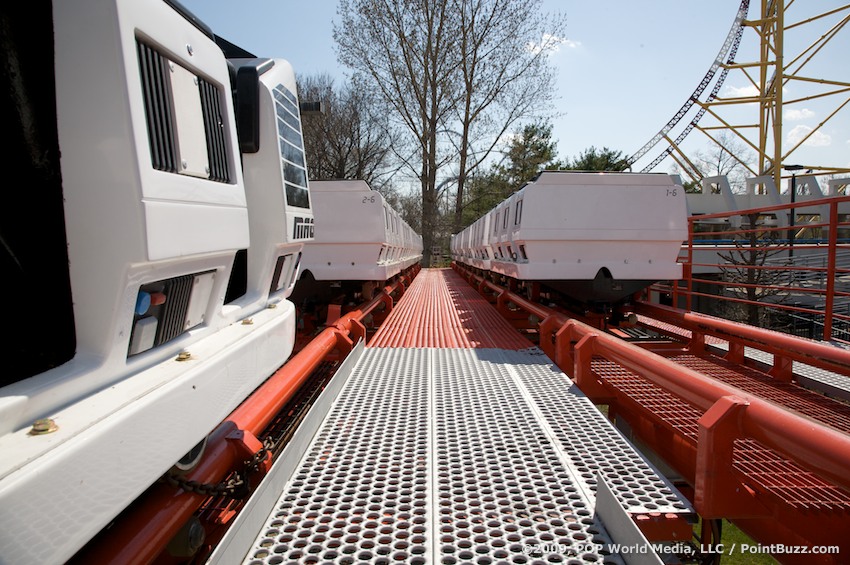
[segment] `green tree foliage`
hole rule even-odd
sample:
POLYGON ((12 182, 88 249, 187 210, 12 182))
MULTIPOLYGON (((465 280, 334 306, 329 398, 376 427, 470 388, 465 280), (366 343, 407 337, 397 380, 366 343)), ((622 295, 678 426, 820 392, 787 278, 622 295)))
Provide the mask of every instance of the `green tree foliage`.
POLYGON ((615 172, 624 170, 628 167, 627 158, 622 152, 604 147, 600 150, 593 146, 591 146, 563 168, 569 170, 600 171, 610 171, 615 172))
POLYGON ((507 163, 502 168, 508 182, 518 187, 536 177, 543 169, 558 169, 563 168, 563 164, 557 160, 557 144, 552 138, 553 127, 551 123, 537 122, 522 127, 513 138, 506 153, 507 163))
POLYGON ((536 176, 543 170, 562 168, 562 163, 557 160, 557 143, 552 140, 552 125, 545 122, 535 122, 521 127, 511 138, 502 161, 493 165, 489 169, 470 178, 462 215, 462 228, 469 225, 536 176))
POLYGON ((702 189, 701 184, 697 181, 686 181, 683 183, 683 187, 686 193, 699 193, 702 189))

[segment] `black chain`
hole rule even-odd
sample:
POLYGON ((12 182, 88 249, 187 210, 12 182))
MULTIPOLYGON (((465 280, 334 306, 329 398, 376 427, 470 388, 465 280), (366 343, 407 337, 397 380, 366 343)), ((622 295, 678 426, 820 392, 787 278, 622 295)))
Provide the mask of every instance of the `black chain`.
POLYGON ((220 496, 235 499, 244 499, 249 495, 251 490, 247 475, 258 470, 260 466, 270 455, 270 451, 275 447, 272 439, 266 438, 261 449, 256 452, 250 459, 243 462, 243 470, 235 472, 227 481, 218 483, 203 483, 185 478, 181 473, 171 470, 162 479, 173 487, 178 487, 185 491, 208 496, 220 496))

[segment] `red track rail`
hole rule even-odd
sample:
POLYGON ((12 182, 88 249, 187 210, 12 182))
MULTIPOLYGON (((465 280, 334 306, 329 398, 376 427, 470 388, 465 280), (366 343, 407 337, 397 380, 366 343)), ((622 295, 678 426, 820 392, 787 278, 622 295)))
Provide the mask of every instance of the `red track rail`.
POLYGON ((636 308, 637 312, 679 325, 691 332, 691 342, 658 349, 662 355, 628 342, 534 302, 467 272, 468 280, 481 291, 495 292, 502 312, 510 305, 540 319, 540 346, 596 403, 609 404, 612 413, 628 421, 635 435, 657 452, 693 486, 695 507, 704 518, 730 518, 762 544, 813 545, 839 545, 841 553, 834 555, 775 555, 787 563, 837 563, 850 552, 850 453, 850 412, 847 405, 806 391, 792 383, 791 361, 802 361, 818 367, 850 373, 850 353, 830 346, 714 318, 646 305, 636 308), (776 355, 770 374, 745 365, 744 346, 755 346, 776 355), (727 359, 711 354, 705 347, 706 335, 730 342, 727 359))
POLYGON ((525 349, 531 347, 532 343, 520 335, 494 308, 451 269, 429 269, 421 272, 390 315, 369 343, 368 347, 408 347, 525 349))

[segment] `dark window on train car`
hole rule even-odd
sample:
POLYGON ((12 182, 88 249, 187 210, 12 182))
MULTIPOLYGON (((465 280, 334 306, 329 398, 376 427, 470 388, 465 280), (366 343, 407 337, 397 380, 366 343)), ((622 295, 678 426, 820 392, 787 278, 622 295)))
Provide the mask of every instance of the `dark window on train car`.
POLYGON ((514 225, 519 225, 521 220, 523 201, 524 200, 518 200, 516 205, 515 214, 515 218, 514 225))
POLYGON ((10 178, 16 178, 14 188, 7 186, 0 212, 0 273, 0 288, 5 298, 4 316, 14 329, 3 338, 0 348, 4 364, 0 377, 0 386, 9 385, 63 364, 75 356, 76 340, 68 261, 55 99, 54 67, 53 18, 51 1, 26 4, 5 3, 2 36, 4 61, 17 63, 0 67, 0 111, 6 145, 0 156, 0 162, 10 178))
POLYGON ((494 233, 496 233, 498 232, 498 228, 500 221, 500 212, 497 212, 496 215, 494 225, 494 233))
POLYGON ((283 84, 278 84, 273 91, 279 138, 280 154, 281 155, 287 205, 302 208, 310 208, 310 203, 304 154, 300 117, 296 96, 287 88, 283 84))
POLYGON ((235 253, 234 261, 225 295, 224 303, 229 304, 245 295, 247 291, 247 249, 240 249, 235 253))
POLYGON ((510 212, 509 208, 508 208, 506 209, 505 210, 505 214, 503 220, 503 229, 506 229, 508 224, 510 212))

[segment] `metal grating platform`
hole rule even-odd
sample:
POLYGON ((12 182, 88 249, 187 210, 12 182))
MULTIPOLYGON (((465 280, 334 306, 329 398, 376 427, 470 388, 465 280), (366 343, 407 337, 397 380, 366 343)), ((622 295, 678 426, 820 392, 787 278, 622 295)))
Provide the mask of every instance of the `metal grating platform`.
POLYGON ((570 459, 572 467, 578 471, 577 479, 586 492, 596 494, 597 476, 602 476, 611 488, 623 508, 632 513, 688 513, 694 511, 681 503, 679 493, 670 489, 665 481, 660 480, 657 470, 648 466, 644 458, 628 443, 623 441, 619 432, 605 420, 600 421, 598 409, 585 397, 575 385, 570 385, 563 374, 543 356, 542 360, 526 353, 504 351, 503 355, 509 363, 507 367, 516 377, 551 430, 552 434, 562 453, 570 459))
POLYGON ((754 369, 729 362, 716 356, 704 355, 669 355, 668 358, 680 365, 691 369, 757 397, 765 399, 850 435, 850 406, 846 403, 823 395, 793 383, 781 381, 754 369))
POLYGON ((611 553, 608 544, 616 541, 596 513, 595 477, 598 472, 627 513, 657 512, 693 516, 693 511, 682 496, 643 460, 596 409, 546 357, 534 351, 509 351, 493 349, 406 349, 366 348, 286 481, 280 497, 244 559, 247 564, 310 563, 623 563, 621 556, 611 553))

